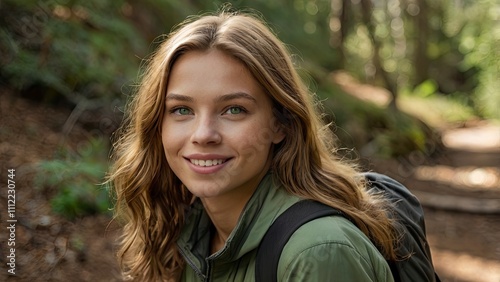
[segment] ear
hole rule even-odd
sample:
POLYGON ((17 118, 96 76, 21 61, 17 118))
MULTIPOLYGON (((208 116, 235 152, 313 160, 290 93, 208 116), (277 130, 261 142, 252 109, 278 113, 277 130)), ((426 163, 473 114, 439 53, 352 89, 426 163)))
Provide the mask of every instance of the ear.
POLYGON ((273 131, 274 135, 272 141, 275 144, 277 144, 284 140, 284 139, 286 135, 284 130, 281 124, 275 124, 273 127, 273 131))

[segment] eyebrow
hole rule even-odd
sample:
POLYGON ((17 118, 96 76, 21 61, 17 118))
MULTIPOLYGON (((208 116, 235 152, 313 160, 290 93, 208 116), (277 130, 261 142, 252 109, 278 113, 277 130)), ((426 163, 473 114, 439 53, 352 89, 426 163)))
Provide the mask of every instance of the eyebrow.
POLYGON ((172 93, 168 93, 166 97, 167 100, 174 100, 188 102, 192 102, 195 100, 192 97, 179 94, 172 93))
POLYGON ((244 92, 234 92, 236 93, 225 94, 220 96, 215 99, 215 102, 224 102, 236 99, 240 99, 241 98, 245 99, 250 100, 255 103, 257 102, 255 98, 249 94, 244 92))
MULTIPOLYGON (((234 92, 236 93, 231 93, 222 95, 217 97, 214 102, 224 102, 236 99, 240 99, 241 98, 253 101, 255 104, 257 101, 254 97, 247 93, 243 92, 234 92)), ((194 102, 194 99, 190 96, 183 95, 174 93, 168 93, 166 97, 167 101, 170 100, 174 100, 186 102, 194 102)))

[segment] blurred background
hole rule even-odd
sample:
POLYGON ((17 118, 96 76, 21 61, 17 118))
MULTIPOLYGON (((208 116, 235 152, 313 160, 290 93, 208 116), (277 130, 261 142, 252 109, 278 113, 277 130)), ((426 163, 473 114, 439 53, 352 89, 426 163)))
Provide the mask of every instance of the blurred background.
POLYGON ((1 223, 0 241, 1 281, 119 281, 119 271, 114 255, 119 226, 111 220, 111 204, 106 186, 100 185, 110 164, 111 140, 120 123, 126 102, 134 92, 142 63, 174 26, 190 15, 216 11, 225 3, 231 3, 232 8, 253 11, 261 15, 294 55, 294 60, 303 78, 322 103, 326 121, 331 122, 342 154, 347 158, 358 159, 364 169, 387 174, 405 184, 418 196, 425 208, 428 235, 436 268, 443 281, 500 281, 500 86, 500 2, 496 0, 258 0, 251 1, 151 0, 138 1, 112 0, 0 0, 0 154, 2 183, 7 183, 8 169, 16 169, 16 277, 7 274, 7 188, 0 191, 1 223))

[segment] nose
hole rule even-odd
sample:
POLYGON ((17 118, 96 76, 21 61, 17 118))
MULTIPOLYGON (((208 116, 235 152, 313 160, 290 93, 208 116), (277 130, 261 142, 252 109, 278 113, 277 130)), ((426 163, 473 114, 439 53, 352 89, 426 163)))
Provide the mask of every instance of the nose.
POLYGON ((222 137, 219 131, 216 119, 211 117, 205 116, 200 116, 195 123, 194 128, 193 135, 192 133, 191 139, 192 143, 201 145, 218 144, 222 141, 222 137))

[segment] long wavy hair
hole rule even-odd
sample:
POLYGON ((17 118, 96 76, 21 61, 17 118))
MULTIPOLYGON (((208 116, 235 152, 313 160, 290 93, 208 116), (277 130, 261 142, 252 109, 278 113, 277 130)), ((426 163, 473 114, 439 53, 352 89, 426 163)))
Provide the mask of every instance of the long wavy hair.
POLYGON ((115 214, 124 224, 118 255, 125 277, 147 281, 177 280, 185 265, 176 247, 176 241, 184 223, 186 209, 193 201, 193 197, 171 170, 165 156, 161 140, 161 124, 165 109, 165 98, 169 74, 177 58, 192 50, 207 50, 215 48, 240 60, 246 66, 272 99, 275 117, 286 134, 285 138, 273 151, 272 164, 273 176, 288 193, 304 198, 314 199, 343 211, 354 220, 359 228, 379 246, 385 258, 395 259, 395 234, 393 225, 383 200, 368 192, 355 166, 342 160, 336 152, 333 133, 322 120, 320 112, 316 109, 314 97, 300 79, 286 47, 257 16, 240 13, 221 12, 215 15, 206 15, 188 19, 169 35, 148 60, 136 94, 126 109, 125 119, 114 147, 114 165, 110 173, 109 180, 114 189, 116 199, 115 214))

